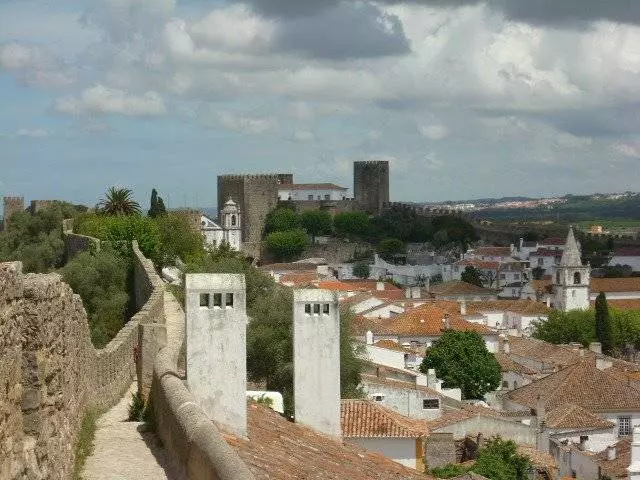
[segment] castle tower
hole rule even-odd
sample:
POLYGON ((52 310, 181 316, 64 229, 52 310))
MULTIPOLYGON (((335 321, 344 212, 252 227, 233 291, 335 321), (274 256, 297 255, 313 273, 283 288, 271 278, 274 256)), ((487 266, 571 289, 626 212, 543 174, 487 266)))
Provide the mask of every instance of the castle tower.
POLYGON ((246 309, 245 276, 238 274, 188 274, 185 281, 186 319, 186 363, 188 388, 211 419, 225 425, 235 433, 247 437, 246 395, 246 328, 248 319, 246 309))
POLYGON ((5 196, 3 199, 4 208, 3 213, 3 220, 5 224, 12 215, 16 213, 23 212, 25 208, 24 205, 24 197, 11 197, 5 196))
POLYGON ((304 424, 329 436, 341 437, 340 412, 340 321, 337 295, 331 291, 316 289, 305 289, 303 290, 294 290, 293 320, 294 324, 294 380, 295 422, 304 424))
POLYGON ((560 263, 556 268, 554 283, 555 297, 554 308, 565 311, 576 310, 586 310, 590 307, 589 296, 590 267, 582 265, 580 250, 574 236, 573 229, 570 228, 563 253, 560 263))
POLYGON ((230 198, 225 204, 225 206, 221 213, 221 222, 224 232, 224 240, 232 249, 240 251, 241 249, 241 215, 236 203, 230 198))
POLYGON ((370 214, 379 215, 382 211, 385 205, 389 203, 389 161, 356 161, 354 164, 354 197, 356 204, 363 210, 370 214))

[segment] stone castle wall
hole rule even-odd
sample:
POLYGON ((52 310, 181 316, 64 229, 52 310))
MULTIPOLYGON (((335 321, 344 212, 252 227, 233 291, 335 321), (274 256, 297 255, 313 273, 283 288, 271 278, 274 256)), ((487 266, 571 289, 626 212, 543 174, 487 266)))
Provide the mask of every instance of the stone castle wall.
POLYGON ((79 253, 85 251, 99 251, 101 247, 101 241, 94 237, 78 234, 73 232, 74 225, 74 221, 71 217, 70 219, 64 219, 62 223, 62 227, 65 250, 65 257, 67 261, 79 253))
POLYGON ((21 212, 25 209, 23 197, 3 197, 3 222, 6 224, 7 221, 13 214, 21 212))
POLYGON ((145 322, 164 322, 162 291, 150 290, 150 285, 157 286, 160 280, 136 247, 134 248, 141 309, 104 349, 96 350, 91 344, 87 317, 81 299, 63 282, 58 274, 22 274, 20 262, 0 264, 0 479, 70 479, 73 470, 76 440, 84 412, 90 407, 108 407, 119 399, 135 377, 136 369, 134 351, 138 341, 138 325, 145 322))
POLYGON ((376 215, 380 214, 385 204, 389 202, 389 161, 359 161, 354 163, 354 197, 357 204, 366 212, 376 215))

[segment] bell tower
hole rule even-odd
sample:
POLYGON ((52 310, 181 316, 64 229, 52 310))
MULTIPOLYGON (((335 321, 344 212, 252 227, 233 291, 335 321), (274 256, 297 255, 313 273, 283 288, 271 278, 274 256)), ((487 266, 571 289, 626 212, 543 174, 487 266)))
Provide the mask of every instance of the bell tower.
POLYGON ((554 282, 555 299, 554 303, 554 307, 559 310, 567 311, 574 310, 586 310, 590 307, 589 296, 590 270, 589 265, 583 266, 581 259, 581 254, 573 232, 573 228, 570 227, 562 257, 560 263, 556 268, 554 282))
POLYGON ((221 221, 224 233, 224 240, 233 250, 241 250, 241 213, 236 203, 230 198, 228 199, 221 213, 221 221))

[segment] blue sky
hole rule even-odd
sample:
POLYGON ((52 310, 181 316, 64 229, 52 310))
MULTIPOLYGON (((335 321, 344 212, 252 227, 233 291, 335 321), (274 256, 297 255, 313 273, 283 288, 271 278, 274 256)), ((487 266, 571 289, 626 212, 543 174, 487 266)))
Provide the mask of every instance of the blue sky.
POLYGON ((393 200, 428 201, 507 195, 544 195, 640 189, 640 7, 625 0, 565 0, 561 2, 513 0, 417 0, 372 2, 364 0, 258 0, 218 2, 167 0, 0 0, 0 194, 40 198, 61 198, 93 205, 110 185, 129 186, 141 202, 147 203, 151 188, 156 187, 171 206, 215 206, 217 174, 225 173, 293 172, 299 182, 330 181, 351 187, 353 160, 389 159, 392 166, 391 193, 393 200))

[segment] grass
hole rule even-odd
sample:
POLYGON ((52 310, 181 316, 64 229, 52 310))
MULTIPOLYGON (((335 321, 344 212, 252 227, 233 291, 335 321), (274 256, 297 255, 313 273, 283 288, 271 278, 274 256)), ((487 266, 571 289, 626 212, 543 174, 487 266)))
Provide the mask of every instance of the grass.
POLYGON ((83 480, 82 471, 87 458, 92 454, 94 446, 94 438, 97 427, 97 420, 103 411, 95 408, 88 408, 82 419, 81 425, 75 447, 75 460, 72 480, 83 480))

